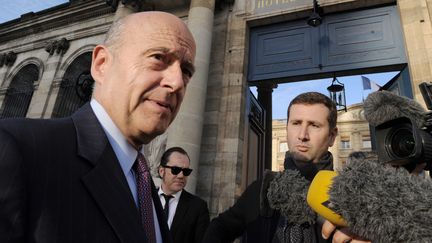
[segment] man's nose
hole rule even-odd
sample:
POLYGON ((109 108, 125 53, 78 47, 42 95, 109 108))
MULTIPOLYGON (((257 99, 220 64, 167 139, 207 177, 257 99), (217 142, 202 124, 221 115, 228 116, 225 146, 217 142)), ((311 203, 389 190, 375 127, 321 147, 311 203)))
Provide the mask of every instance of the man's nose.
POLYGON ((300 131, 299 129, 298 139, 302 141, 306 141, 309 140, 308 127, 306 126, 301 126, 300 131))
POLYGON ((183 171, 180 171, 179 175, 178 173, 177 176, 179 178, 183 178, 184 176, 183 171))
POLYGON ((177 61, 173 63, 164 71, 164 76, 161 85, 168 88, 173 92, 175 92, 184 88, 185 87, 185 83, 182 70, 180 63, 177 61))

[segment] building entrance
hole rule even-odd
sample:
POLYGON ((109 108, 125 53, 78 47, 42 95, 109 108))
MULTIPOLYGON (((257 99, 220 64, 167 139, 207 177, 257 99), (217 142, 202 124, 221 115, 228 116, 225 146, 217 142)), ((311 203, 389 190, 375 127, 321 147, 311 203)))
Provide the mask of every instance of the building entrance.
MULTIPOLYGON (((278 84, 308 80, 382 72, 406 70, 407 62, 399 15, 396 5, 388 6, 357 11, 339 13, 323 16, 322 24, 316 27, 308 26, 305 20, 292 21, 263 26, 254 27, 250 29, 250 39, 248 75, 248 85, 257 87, 259 101, 263 106, 266 116, 266 121, 271 121, 272 101, 271 103, 272 91, 278 84)), ((267 122, 265 126, 264 158, 262 168, 271 169, 271 165, 266 162, 271 161, 271 122, 267 122)), ((405 77, 397 81, 399 87, 405 87, 398 93, 412 98, 412 91, 410 85, 409 75, 401 75, 405 77)))

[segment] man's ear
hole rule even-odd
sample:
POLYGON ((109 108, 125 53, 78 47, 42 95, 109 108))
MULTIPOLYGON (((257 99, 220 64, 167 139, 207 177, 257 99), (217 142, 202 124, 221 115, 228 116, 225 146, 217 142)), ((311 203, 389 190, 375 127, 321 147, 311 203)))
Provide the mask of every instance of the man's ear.
POLYGON ((161 166, 159 166, 158 171, 159 177, 162 178, 163 178, 164 174, 164 168, 161 166))
POLYGON ((101 45, 97 45, 94 49, 92 55, 92 57, 91 74, 95 81, 96 82, 103 82, 104 79, 106 75, 107 66, 111 60, 111 55, 109 51, 105 46, 101 45))
POLYGON ((335 128, 331 130, 330 135, 329 147, 333 146, 333 145, 338 134, 338 129, 336 126, 335 128))

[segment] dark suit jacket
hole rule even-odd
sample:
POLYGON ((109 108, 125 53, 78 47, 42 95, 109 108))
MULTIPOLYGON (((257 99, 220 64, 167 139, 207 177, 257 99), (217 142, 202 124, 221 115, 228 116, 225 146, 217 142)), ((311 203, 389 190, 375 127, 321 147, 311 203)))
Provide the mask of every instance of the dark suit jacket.
POLYGON ((212 220, 204 236, 203 242, 208 243, 227 243, 232 242, 237 238, 243 235, 248 236, 243 238, 241 242, 254 243, 268 243, 272 242, 273 236, 275 234, 280 214, 277 211, 271 210, 263 212, 260 205, 260 200, 261 182, 255 181, 249 186, 233 206, 212 220))
MULTIPOLYGON (((140 222, 139 214, 126 180, 115 154, 102 128, 88 103, 69 118, 45 120, 41 119, 10 119, 0 120, 0 242, 69 242, 73 243, 80 242, 147 242, 145 234, 140 222)), ((153 197, 164 242, 172 242, 170 236, 167 224, 164 219, 161 204, 155 188, 153 187, 153 197)))
MULTIPOLYGON (((203 242, 208 243, 227 243, 232 242, 237 238, 242 236, 241 243, 270 243, 275 242, 273 238, 276 232, 280 215, 279 211, 271 209, 267 200, 263 200, 266 194, 271 178, 264 178, 264 181, 255 181, 251 183, 233 206, 212 220, 204 236, 203 242)), ((314 224, 316 242, 323 243, 330 243, 332 240, 324 240, 321 235, 321 225, 314 224)))
POLYGON ((190 193, 185 190, 183 190, 180 197, 173 220, 170 231, 171 231, 173 238, 173 242, 178 243, 200 243, 207 228, 209 224, 209 212, 207 204, 204 200, 190 193))

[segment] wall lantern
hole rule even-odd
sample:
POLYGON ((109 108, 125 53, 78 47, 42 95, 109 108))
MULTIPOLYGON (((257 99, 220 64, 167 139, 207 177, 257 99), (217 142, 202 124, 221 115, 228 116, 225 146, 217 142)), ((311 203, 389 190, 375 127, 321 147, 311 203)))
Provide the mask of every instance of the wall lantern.
POLYGON ((345 93, 344 84, 340 83, 336 77, 336 75, 335 74, 333 80, 331 84, 327 89, 329 92, 330 97, 335 104, 338 111, 344 110, 345 112, 347 111, 346 104, 346 98, 345 93))
POLYGON ((313 12, 309 18, 308 17, 307 23, 309 26, 316 27, 322 24, 322 18, 319 13, 319 6, 317 0, 313 0, 313 12))

